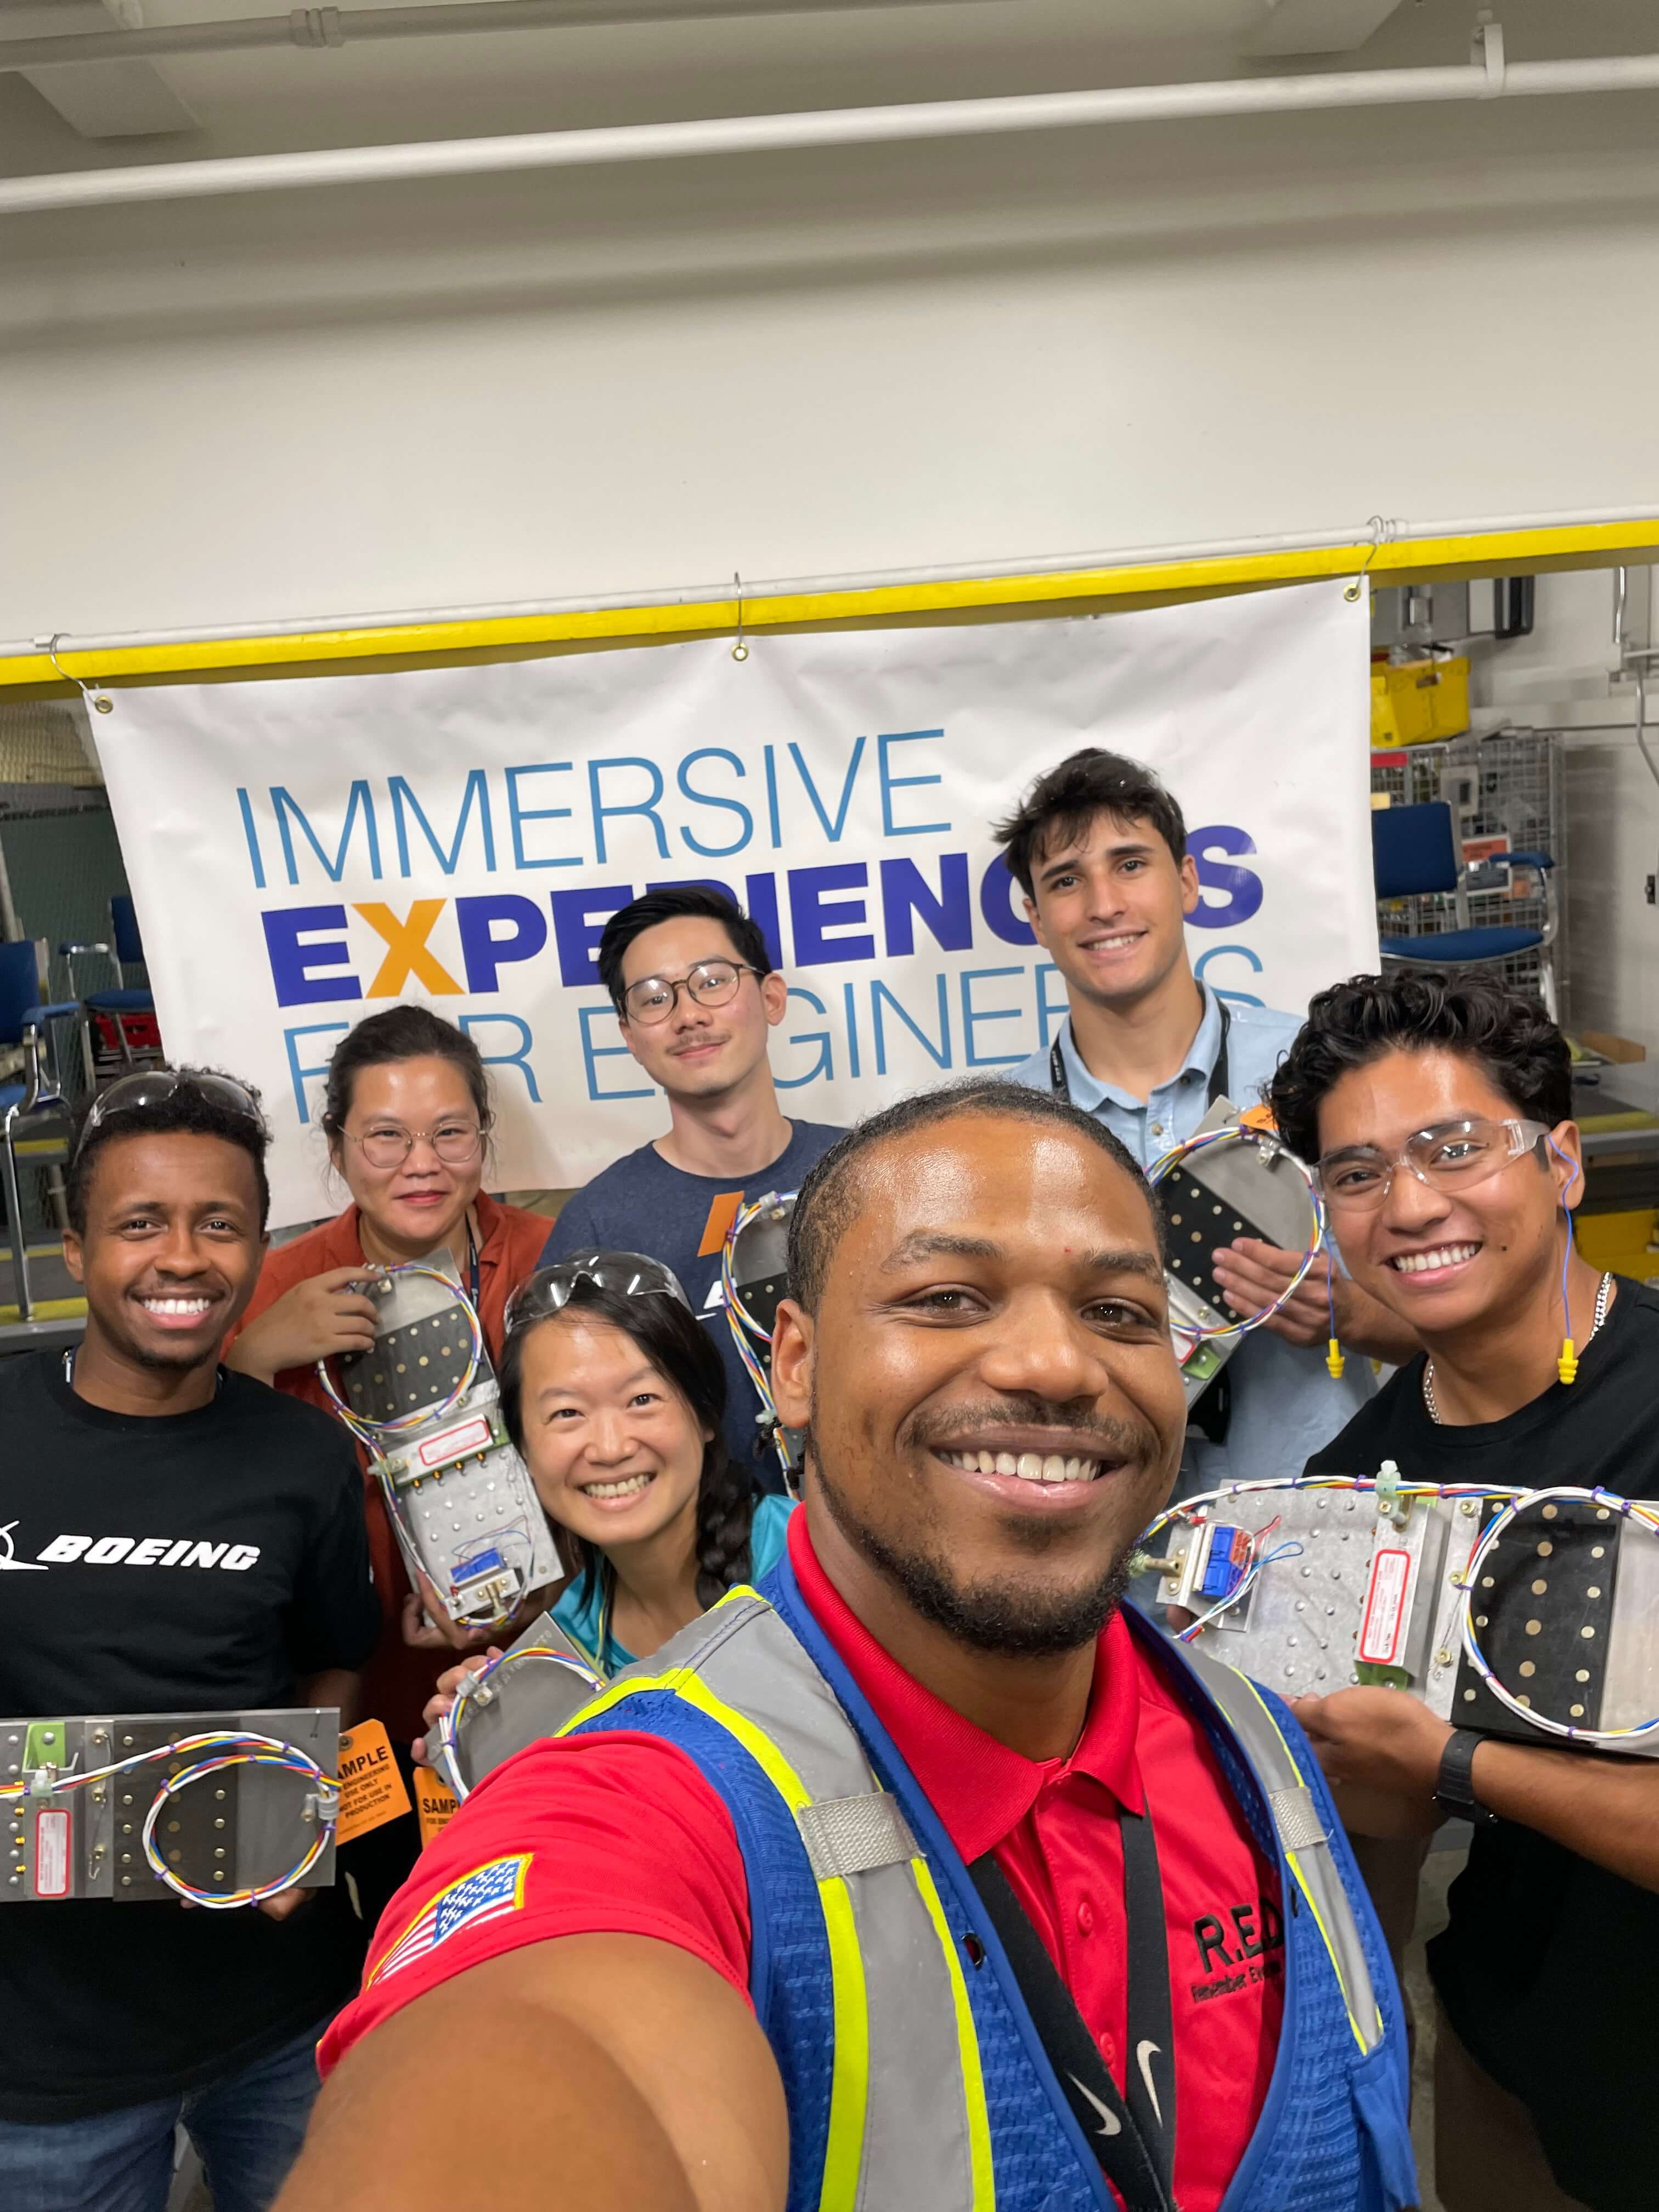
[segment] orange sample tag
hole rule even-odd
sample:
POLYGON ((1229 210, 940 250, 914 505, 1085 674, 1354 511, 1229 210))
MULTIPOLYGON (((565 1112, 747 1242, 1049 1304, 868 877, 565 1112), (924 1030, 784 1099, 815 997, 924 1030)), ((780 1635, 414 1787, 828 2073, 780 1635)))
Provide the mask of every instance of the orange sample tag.
POLYGON ((344 1844, 411 1810, 409 1796, 394 1758, 384 1723, 371 1719, 341 1735, 337 1771, 341 1798, 336 1834, 337 1844, 344 1844))
POLYGON ((712 1200, 697 1255, 699 1258, 720 1253, 744 1199, 742 1188, 716 1195, 712 1200))
POLYGON ((416 1807, 422 1848, 431 1844, 459 1808, 459 1801, 447 1782, 431 1767, 417 1767, 416 1777, 416 1807))

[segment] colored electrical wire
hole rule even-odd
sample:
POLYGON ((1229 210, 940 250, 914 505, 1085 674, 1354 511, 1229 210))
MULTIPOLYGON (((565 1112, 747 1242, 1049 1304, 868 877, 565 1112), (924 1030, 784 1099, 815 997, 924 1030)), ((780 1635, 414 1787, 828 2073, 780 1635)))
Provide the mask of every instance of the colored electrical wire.
MULTIPOLYGON (((443 1419, 467 1395, 486 1357, 483 1333, 477 1311, 460 1284, 442 1270, 416 1262, 372 1270, 366 1279, 378 1281, 403 1277, 422 1277, 439 1283, 451 1294, 466 1321, 471 1340, 467 1361, 459 1379, 444 1397, 428 1406, 380 1423, 357 1412, 344 1401, 325 1360, 318 1361, 316 1370, 325 1391, 343 1425, 368 1454, 386 1495, 388 1513, 394 1530, 400 1530, 398 1486, 385 1460, 385 1440, 414 1432, 443 1419)), ((473 1626, 503 1628, 511 1618, 512 1606, 485 1617, 465 1616, 473 1626)))
MULTIPOLYGON (((163 1780, 145 1818, 141 1839, 148 1865, 159 1880, 181 1897, 208 1910, 240 1909, 297 1885, 317 1863, 332 1838, 337 1818, 338 1784, 301 1747, 249 1730, 202 1731, 105 1766, 76 1774, 52 1772, 51 1796, 74 1792, 160 1760, 204 1753, 210 1755, 163 1780), (170 1798, 195 1781, 241 1765, 273 1765, 311 1780, 317 1832, 295 1866, 270 1881, 231 1891, 199 1890, 173 1873, 155 1843, 155 1827, 161 1810, 170 1798)), ((26 1800, 36 1793, 30 1778, 0 1786, 0 1802, 26 1800)))
POLYGON ((468 1393, 485 1356, 483 1334, 477 1312, 462 1286, 444 1271, 418 1262, 366 1270, 365 1279, 379 1281, 403 1278, 425 1278, 442 1285, 459 1305, 467 1322, 471 1342, 468 1359, 459 1380, 443 1398, 434 1403, 385 1421, 376 1421, 349 1407, 336 1384, 325 1359, 317 1362, 317 1371, 325 1392, 348 1429, 372 1451, 382 1438, 407 1434, 443 1417, 455 1407, 468 1393))
MULTIPOLYGON (((1375 1492, 1384 1487, 1376 1478, 1305 1473, 1300 1474, 1236 1483, 1176 1501, 1155 1516, 1140 1536, 1139 1548, 1148 1551, 1162 1531, 1175 1521, 1201 1521, 1207 1508, 1237 1497, 1263 1493, 1310 1491, 1375 1492)), ((1521 1486, 1475 1484, 1438 1485, 1401 1480, 1395 1487, 1401 1500, 1443 1498, 1457 1501, 1468 1498, 1507 1500, 1530 1495, 1521 1486)))
POLYGON ((1264 1556, 1254 1558, 1234 1589, 1178 1634, 1177 1640, 1184 1644, 1194 1641, 1205 1628, 1242 1601, 1266 1568, 1281 1559, 1301 1555, 1304 1547, 1291 1540, 1264 1556))
POLYGON ((1200 1342, 1248 1334, 1276 1316, 1302 1285, 1326 1243, 1327 1228, 1324 1202, 1310 1168, 1271 1133, 1241 1123, 1229 1123, 1215 1130, 1202 1132, 1160 1154, 1147 1170, 1146 1180, 1155 1188, 1173 1170, 1196 1154, 1229 1144, 1250 1143, 1264 1148, 1274 1158, 1287 1160, 1306 1185, 1314 1232, 1288 1285, 1268 1304, 1250 1315, 1230 1322, 1202 1325, 1172 1320, 1171 1331, 1190 1340, 1194 1351, 1200 1342))
MULTIPOLYGON (((1176 1522, 1197 1526, 1208 1517, 1209 1509, 1243 1495, 1304 1491, 1373 1494, 1408 1504, 1423 1499, 1499 1506, 1479 1539, 1456 1583, 1460 1594, 1462 1650, 1471 1668, 1500 1704, 1530 1728, 1560 1740, 1590 1746, 1627 1744, 1659 1732, 1659 1717, 1611 1730, 1581 1727, 1539 1712, 1499 1682, 1481 1648, 1477 1632, 1485 1618, 1475 1612, 1481 1571, 1502 1535, 1522 1514, 1562 1503, 1590 1504, 1611 1521, 1615 1516, 1659 1539, 1659 1503, 1627 1498, 1600 1488, 1560 1486, 1540 1488, 1474 1483, 1443 1485, 1404 1480, 1385 1483, 1376 1478, 1306 1474, 1231 1485, 1176 1502, 1156 1516, 1142 1534, 1137 1549, 1150 1553, 1164 1530, 1176 1522)), ((1229 1596, 1180 1633, 1184 1643, 1242 1598, 1261 1571, 1285 1553, 1284 1546, 1252 1565, 1229 1596)))
POLYGON ((1615 1514, 1647 1528, 1650 1534, 1659 1535, 1659 1510, 1643 1501, 1628 1499, 1599 1488, 1559 1486, 1516 1495, 1492 1518, 1471 1556, 1463 1577, 1462 1652, 1471 1667, 1499 1704, 1531 1726, 1565 1741, 1598 1745, 1627 1742, 1648 1736, 1659 1729, 1659 1714, 1638 1724, 1611 1729, 1589 1729, 1555 1720, 1523 1704, 1498 1680, 1482 1651, 1476 1632, 1480 1621, 1475 1612, 1481 1570, 1502 1534, 1522 1514, 1538 1507, 1547 1511, 1559 1502, 1591 1504, 1610 1521, 1615 1514))
POLYGON ((554 1662, 580 1679, 598 1697, 606 1686, 599 1675, 572 1655, 551 1646, 526 1646, 501 1655, 478 1670, 467 1669, 448 1711, 440 1717, 438 1766, 459 1802, 466 1799, 471 1788, 462 1775, 459 1763, 457 1732, 462 1709, 501 1670, 525 1660, 538 1659, 554 1662))

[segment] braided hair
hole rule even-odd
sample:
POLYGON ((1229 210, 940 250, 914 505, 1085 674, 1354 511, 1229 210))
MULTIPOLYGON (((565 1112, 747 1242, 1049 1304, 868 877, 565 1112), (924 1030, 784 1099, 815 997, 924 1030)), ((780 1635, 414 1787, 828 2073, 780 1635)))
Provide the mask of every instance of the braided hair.
MULTIPOLYGON (((712 1338, 686 1306, 665 1293, 626 1294, 583 1278, 574 1284, 564 1311, 574 1310, 616 1328, 631 1340, 687 1404, 700 1430, 707 1432, 696 1501, 694 1550, 697 1601, 706 1608, 751 1574, 750 1531, 757 1493, 750 1474, 731 1461, 720 1428, 726 1407, 727 1377, 712 1338)), ((499 1366, 500 1403, 514 1446, 523 1455, 522 1372, 524 1344, 539 1321, 507 1334, 499 1366)), ((584 1571, 591 1585, 610 1571, 601 1552, 565 1528, 557 1534, 576 1571, 584 1571)))

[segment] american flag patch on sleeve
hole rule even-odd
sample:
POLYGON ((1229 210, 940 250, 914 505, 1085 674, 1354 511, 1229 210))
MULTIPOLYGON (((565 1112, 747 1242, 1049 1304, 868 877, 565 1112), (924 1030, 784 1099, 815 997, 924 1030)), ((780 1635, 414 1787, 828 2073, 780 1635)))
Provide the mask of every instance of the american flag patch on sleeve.
POLYGON ((471 1871, 439 1893, 371 1968, 365 1978, 365 1989, 428 1954, 453 1936, 521 1909, 531 1856, 526 1853, 495 1859, 471 1871))

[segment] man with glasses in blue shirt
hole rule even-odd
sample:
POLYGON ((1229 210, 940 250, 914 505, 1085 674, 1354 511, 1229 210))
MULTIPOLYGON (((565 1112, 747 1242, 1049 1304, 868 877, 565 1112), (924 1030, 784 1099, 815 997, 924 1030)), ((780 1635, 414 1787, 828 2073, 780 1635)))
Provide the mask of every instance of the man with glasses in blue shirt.
POLYGON ((841 1132, 834 1127, 786 1118, 780 1107, 769 1058, 769 1032, 785 1018, 787 990, 756 922, 713 887, 693 884, 655 889, 617 912, 605 925, 598 955, 599 972, 617 1012, 623 1041, 635 1060, 666 1094, 671 1127, 664 1135, 612 1164, 563 1206, 541 1258, 544 1265, 592 1249, 644 1252, 672 1271, 720 1346, 729 1379, 725 1438, 734 1465, 753 1470, 760 1488, 781 1489, 780 1465, 758 1433, 759 1403, 727 1324, 720 1285, 720 1257, 731 1224, 743 1204, 771 1192, 793 1192, 841 1132))

